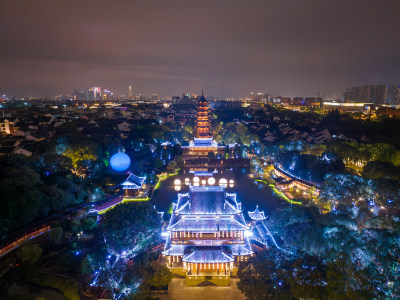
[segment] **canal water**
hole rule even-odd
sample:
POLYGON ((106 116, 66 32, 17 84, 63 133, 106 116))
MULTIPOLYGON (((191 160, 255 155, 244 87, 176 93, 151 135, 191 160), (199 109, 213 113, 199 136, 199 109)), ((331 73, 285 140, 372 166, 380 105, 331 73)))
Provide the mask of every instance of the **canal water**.
MULTIPOLYGON (((259 204, 259 209, 265 211, 266 215, 277 209, 288 205, 288 203, 276 196, 274 194, 273 190, 264 184, 256 181, 249 177, 249 171, 245 168, 235 168, 228 170, 221 170, 212 175, 216 182, 214 185, 217 185, 220 179, 226 179, 228 184, 225 190, 229 193, 237 193, 237 202, 242 202, 242 206, 246 220, 248 218, 247 211, 253 211, 259 204), (228 183, 233 180, 233 184, 228 183)), ((168 215, 171 211, 172 203, 177 201, 177 193, 187 193, 190 186, 185 184, 185 179, 188 178, 190 183, 193 184, 194 174, 189 172, 188 170, 184 170, 178 175, 170 177, 162 182, 158 190, 155 191, 151 200, 152 204, 154 204, 159 211, 164 211, 164 219, 166 220, 170 219, 168 215), (175 185, 174 182, 178 179, 182 183, 179 185, 175 185)), ((199 186, 203 185, 200 179, 199 186)))

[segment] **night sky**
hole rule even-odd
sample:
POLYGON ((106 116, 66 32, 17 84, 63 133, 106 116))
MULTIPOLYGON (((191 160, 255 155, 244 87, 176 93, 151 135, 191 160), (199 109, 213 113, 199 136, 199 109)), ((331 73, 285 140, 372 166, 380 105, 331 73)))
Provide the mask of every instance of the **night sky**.
POLYGON ((148 94, 157 93, 164 96, 178 95, 183 92, 197 93, 204 89, 207 94, 221 97, 248 96, 251 91, 293 96, 313 96, 322 91, 341 95, 345 87, 356 85, 389 83, 400 84, 400 0, 342 1, 326 0, 304 1, 300 0, 282 1, 187 0, 181 1, 162 0, 158 1, 94 1, 84 0, 74 1, 44 0, 0 0, 0 92, 8 95, 43 96, 52 96, 60 93, 69 94, 75 89, 84 89, 97 85, 110 89, 118 94, 127 94, 129 85, 133 86, 135 94, 141 93, 148 94))

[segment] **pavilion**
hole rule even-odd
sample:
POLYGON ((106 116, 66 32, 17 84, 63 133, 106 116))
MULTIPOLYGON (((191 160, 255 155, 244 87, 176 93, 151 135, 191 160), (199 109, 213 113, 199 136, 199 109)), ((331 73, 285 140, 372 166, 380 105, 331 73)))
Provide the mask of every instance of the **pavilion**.
POLYGON ((132 173, 129 174, 129 175, 124 181, 117 185, 121 187, 124 191, 124 197, 134 197, 138 196, 140 188, 141 190, 142 188, 146 177, 141 177, 137 176, 132 173))
POLYGON ((190 186, 188 193, 178 195, 178 200, 173 205, 173 212, 167 230, 167 237, 163 255, 168 256, 168 266, 174 272, 186 277, 186 284, 190 286, 199 284, 205 281, 220 285, 230 285, 230 275, 236 274, 239 261, 245 260, 253 254, 247 234, 250 228, 246 224, 243 214, 241 204, 236 201, 236 194, 226 192, 224 187, 216 186, 190 186))

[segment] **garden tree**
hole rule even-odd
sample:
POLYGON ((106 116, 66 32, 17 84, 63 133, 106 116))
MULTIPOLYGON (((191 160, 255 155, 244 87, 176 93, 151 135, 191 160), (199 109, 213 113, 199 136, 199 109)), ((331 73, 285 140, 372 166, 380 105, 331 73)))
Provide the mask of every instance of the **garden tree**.
POLYGON ((178 165, 182 165, 184 161, 182 155, 178 155, 175 157, 175 161, 178 165))
POLYGON ((9 299, 9 289, 10 287, 7 280, 3 277, 1 277, 0 280, 0 299, 9 299))
POLYGON ((63 237, 63 229, 60 227, 55 227, 50 230, 49 235, 50 242, 54 245, 59 245, 62 243, 63 237))
POLYGON ((57 175, 64 176, 70 173, 72 167, 72 163, 71 159, 67 157, 62 155, 50 154, 45 154, 33 158, 33 166, 35 170, 41 174, 46 176, 53 175, 57 175))
POLYGON ((69 222, 69 227, 70 231, 74 234, 78 233, 81 229, 81 223, 79 219, 74 219, 69 222))
POLYGON ((328 145, 327 149, 342 158, 345 163, 350 165, 363 166, 371 161, 376 161, 387 162, 391 163, 395 165, 400 165, 400 152, 395 146, 386 143, 366 144, 362 143, 348 142, 336 142, 328 145))
POLYGON ((225 154, 230 154, 231 152, 230 147, 229 146, 225 146, 224 151, 225 154))
POLYGON ((356 176, 352 175, 328 175, 325 180, 321 188, 320 201, 322 203, 330 204, 330 206, 334 209, 338 204, 342 204, 347 206, 358 205, 364 205, 367 203, 374 202, 376 198, 375 191, 374 182, 370 180, 366 180, 361 177, 356 176))
POLYGON ((15 168, 6 162, 2 166, 2 171, 0 175, 0 187, 2 192, 0 194, 0 222, 1 224, 0 231, 4 234, 9 231, 29 223, 41 215, 46 215, 48 212, 48 199, 44 191, 45 188, 39 174, 24 164, 17 168, 15 168))
POLYGON ((166 265, 162 264, 163 265, 160 264, 156 261, 155 261, 151 263, 150 271, 149 269, 146 273, 147 275, 145 279, 146 284, 147 284, 151 287, 157 290, 159 290, 164 287, 168 286, 168 285, 172 278, 172 273, 166 265))
POLYGON ((183 128, 185 132, 192 134, 194 130, 194 128, 192 124, 186 123, 188 124, 185 124, 183 128))
POLYGON ((265 222, 271 232, 275 232, 280 239, 283 244, 280 246, 286 249, 295 249, 298 244, 300 237, 300 232, 307 232, 311 227, 311 220, 309 215, 306 209, 302 208, 292 207, 292 206, 270 213, 268 221, 265 222))
POLYGON ((264 299, 295 299, 288 290, 288 287, 285 283, 286 279, 283 271, 277 263, 277 256, 284 261, 285 259, 283 255, 272 248, 271 250, 263 251, 250 258, 246 261, 240 263, 238 271, 238 276, 240 280, 237 284, 237 286, 241 292, 245 295, 247 299, 253 300, 264 299))
POLYGON ((38 261, 41 256, 43 251, 39 245, 35 243, 26 242, 18 251, 18 256, 20 260, 24 263, 29 263, 27 264, 33 265, 38 261))
POLYGON ((161 227, 161 219, 159 214, 149 202, 142 202, 140 203, 128 203, 120 205, 108 212, 105 218, 103 226, 104 235, 109 251, 115 254, 120 254, 125 251, 136 253, 148 247, 153 243, 159 240, 161 227))
POLYGON ((66 149, 63 155, 71 159, 72 165, 76 168, 78 167, 79 163, 81 163, 89 161, 96 161, 98 157, 99 145, 96 143, 86 139, 82 141, 79 145, 74 145, 66 149))
POLYGON ((86 195, 86 187, 82 186, 75 177, 65 173, 64 163, 70 161, 65 157, 55 155, 45 156, 42 158, 34 156, 30 159, 17 155, 3 156, 0 160, 0 167, 3 171, 0 175, 0 187, 3 191, 0 195, 0 237, 4 237, 6 233, 28 224, 37 219, 45 217, 51 213, 60 211, 71 205, 84 202, 86 195), (46 173, 42 167, 47 165, 46 159, 50 157, 55 159, 50 165, 54 166, 50 174, 46 173))
POLYGON ((349 263, 345 253, 339 253, 337 258, 326 265, 327 283, 327 293, 329 299, 363 299, 380 298, 383 296, 382 292, 376 289, 371 283, 367 273, 361 271, 356 269, 353 264, 349 263))
POLYGON ((177 163, 174 161, 170 161, 167 167, 167 170, 170 171, 170 172, 175 170, 177 166, 177 163))
POLYGON ((65 208, 66 207, 68 203, 64 201, 67 197, 67 192, 58 188, 55 186, 51 186, 47 189, 49 200, 50 198, 50 203, 52 210, 58 212, 65 208))
POLYGON ((375 161, 369 161, 364 167, 362 173, 363 177, 369 179, 381 179, 383 178, 394 179, 398 181, 400 180, 400 167, 398 166, 394 166, 393 163, 389 162, 375 161))
POLYGON ((221 129, 218 129, 218 133, 213 137, 217 142, 221 142, 225 144, 231 144, 236 143, 250 145, 252 141, 258 141, 258 137, 256 135, 249 133, 246 126, 242 124, 233 123, 233 122, 231 123, 227 123, 223 124, 221 129))
POLYGON ((400 209, 400 181, 391 179, 382 178, 375 181, 376 203, 378 205, 394 209, 400 209))
POLYGON ((163 162, 160 158, 156 157, 157 158, 154 158, 153 162, 153 166, 158 169, 162 167, 163 166, 163 162))
POLYGON ((175 158, 177 156, 181 156, 182 154, 182 150, 181 145, 177 144, 173 145, 175 146, 172 146, 171 152, 173 157, 175 158))
POLYGON ((82 229, 86 232, 91 231, 97 227, 97 221, 92 217, 88 217, 84 219, 83 219, 81 223, 82 229))
POLYGON ((214 159, 215 157, 215 153, 213 151, 209 151, 211 152, 207 152, 209 153, 207 154, 209 159, 214 159))
POLYGON ((310 256, 306 254, 302 257, 295 259, 291 262, 290 267, 285 270, 285 274, 287 279, 287 282, 290 287, 291 293, 297 298, 307 298, 326 299, 327 293, 325 285, 326 285, 326 271, 322 261, 319 257, 315 256, 310 256))

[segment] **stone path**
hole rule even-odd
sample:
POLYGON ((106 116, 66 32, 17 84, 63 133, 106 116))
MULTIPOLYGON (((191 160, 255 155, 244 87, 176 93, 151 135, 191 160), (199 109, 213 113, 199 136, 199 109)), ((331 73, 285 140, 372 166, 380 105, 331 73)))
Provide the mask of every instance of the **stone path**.
POLYGON ((169 286, 168 293, 169 294, 160 296, 160 300, 180 300, 184 299, 195 300, 205 300, 209 299, 216 300, 226 300, 230 299, 245 300, 245 297, 236 286, 238 279, 231 279, 231 286, 227 287, 212 286, 194 287, 186 287, 185 283, 185 279, 181 279, 173 278, 169 286))

